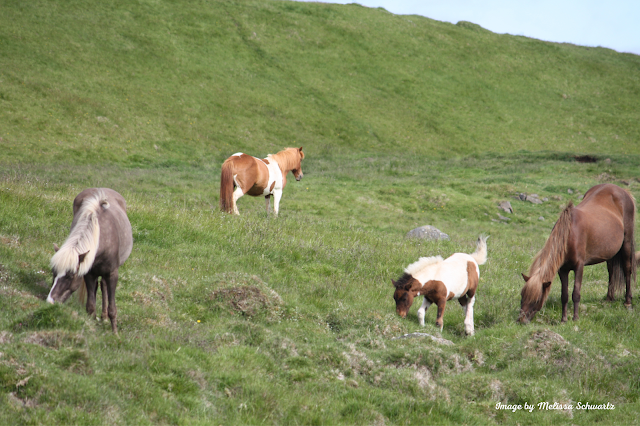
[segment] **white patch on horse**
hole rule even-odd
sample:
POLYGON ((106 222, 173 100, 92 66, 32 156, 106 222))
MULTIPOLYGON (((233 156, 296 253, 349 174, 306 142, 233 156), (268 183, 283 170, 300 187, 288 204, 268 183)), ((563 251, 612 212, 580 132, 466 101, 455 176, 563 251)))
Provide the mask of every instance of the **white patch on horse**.
POLYGON ((439 256, 428 258, 422 258, 417 262, 408 266, 405 271, 409 273, 419 282, 423 285, 430 280, 434 280, 443 282, 448 294, 453 293, 453 299, 457 299, 466 293, 468 281, 467 268, 467 262, 472 262, 476 267, 479 276, 479 269, 475 259, 471 255, 463 253, 456 253, 444 260, 439 256))
POLYGON ((48 303, 53 304, 55 303, 54 299, 51 296, 52 293, 57 283, 58 279, 66 274, 66 272, 58 275, 56 277, 54 281, 49 294, 46 300, 48 303))
POLYGON ((233 156, 237 156, 239 157, 243 155, 243 153, 241 152, 239 152, 232 155, 233 156))
MULTIPOLYGON (((280 197, 277 197, 278 190, 281 194, 283 187, 283 175, 281 170, 277 162, 276 162, 270 154, 267 158, 269 164, 265 164, 269 172, 268 183, 263 192, 263 196, 269 195, 273 195, 275 194, 278 199, 274 201, 274 205, 278 203, 280 197)), ((274 208, 277 214, 277 208, 275 205, 274 208)))

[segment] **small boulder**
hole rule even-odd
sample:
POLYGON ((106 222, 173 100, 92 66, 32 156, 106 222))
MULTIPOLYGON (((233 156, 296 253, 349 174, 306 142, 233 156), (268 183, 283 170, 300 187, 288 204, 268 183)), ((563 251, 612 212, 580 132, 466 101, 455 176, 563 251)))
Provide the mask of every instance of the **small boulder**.
POLYGON ((526 201, 528 201, 534 204, 541 204, 544 202, 539 198, 538 194, 530 194, 526 196, 526 201))
POLYGON ((501 201, 499 204, 498 208, 508 213, 513 213, 513 209, 509 201, 501 201))
POLYGON ((407 238, 417 238, 431 240, 450 240, 450 237, 445 233, 430 225, 425 225, 412 230, 407 233, 407 238))

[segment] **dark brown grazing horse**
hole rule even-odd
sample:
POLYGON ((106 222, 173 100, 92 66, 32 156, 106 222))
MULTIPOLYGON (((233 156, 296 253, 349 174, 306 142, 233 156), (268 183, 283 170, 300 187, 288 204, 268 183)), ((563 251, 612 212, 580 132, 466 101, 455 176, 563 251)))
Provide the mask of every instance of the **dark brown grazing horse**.
POLYGON ((301 169, 301 161, 305 156, 301 148, 288 148, 275 154, 270 154, 264 160, 242 153, 237 153, 226 159, 222 166, 220 189, 220 207, 223 212, 238 214, 237 200, 245 194, 256 196, 265 196, 267 213, 269 212, 271 195, 274 195, 274 214, 278 216, 280 198, 286 183, 286 176, 291 170, 297 182, 304 176, 301 169))
POLYGON ((74 215, 69 236, 60 248, 53 244, 56 251, 50 262, 53 273, 53 284, 47 299, 48 303, 65 302, 75 290, 81 289, 80 294, 82 300, 85 290, 87 295, 86 309, 89 316, 94 316, 98 278, 102 277, 101 283, 102 299, 102 320, 109 316, 113 332, 117 334, 117 311, 115 301, 115 292, 118 279, 118 269, 130 255, 133 243, 131 226, 126 213, 126 203, 123 197, 114 190, 106 188, 92 188, 82 191, 73 201, 73 211, 74 215))
POLYGON ((636 207, 634 198, 629 192, 615 185, 609 184, 602 184, 593 187, 586 193, 581 203, 575 208, 571 202, 561 214, 543 248, 535 257, 529 271, 529 276, 523 275, 525 284, 521 292, 521 312, 518 320, 526 324, 541 309, 547 299, 554 276, 558 273, 562 286, 562 322, 567 322, 568 286, 568 273, 573 270, 575 277, 574 288, 572 298, 574 306, 573 320, 577 320, 579 316, 580 292, 584 266, 596 264, 606 261, 609 274, 609 284, 607 300, 613 300, 615 295, 626 285, 625 306, 630 307, 632 302, 631 287, 636 275, 636 261, 634 236, 635 214, 636 207))

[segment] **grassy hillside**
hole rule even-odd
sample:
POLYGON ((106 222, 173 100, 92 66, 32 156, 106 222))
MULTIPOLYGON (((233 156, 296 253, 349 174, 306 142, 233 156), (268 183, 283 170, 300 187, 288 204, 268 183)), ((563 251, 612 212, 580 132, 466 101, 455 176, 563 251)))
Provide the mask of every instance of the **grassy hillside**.
POLYGON ((640 89, 640 56, 494 34, 470 23, 447 24, 416 16, 395 16, 381 9, 279 1, 257 2, 86 2, 1 2, 0 7, 0 272, 0 424, 195 424, 637 424, 640 357, 639 312, 605 300, 607 276, 604 264, 585 268, 580 321, 561 324, 560 288, 556 279, 547 305, 529 326, 516 326, 522 273, 545 241, 561 209, 597 183, 613 182, 640 196, 637 102, 640 89), (53 242, 60 244, 68 234, 74 195, 89 186, 113 187, 126 197, 135 240, 133 254, 121 269, 117 295, 120 336, 112 335, 109 324, 89 319, 76 299, 52 307, 44 302, 52 281, 48 267, 53 242), (464 337, 462 309, 448 303, 442 333, 435 328, 435 307, 427 312, 425 328, 418 326, 415 306, 405 321, 396 316, 390 281, 418 257, 472 251, 478 234, 490 234, 488 263, 480 268, 475 337, 464 337), (217 211, 220 163, 238 150, 262 157, 288 146, 304 146, 304 180, 286 185, 278 219, 266 216, 262 199, 240 199, 240 218, 217 211), (451 241, 428 242, 405 239, 406 231, 429 223, 450 234, 451 241), (544 401, 575 405, 572 410, 496 410, 496 404, 536 404, 544 401), (411 332, 427 332, 453 342, 447 346, 424 338, 394 339, 411 332), (538 206, 512 198, 518 193, 535 193, 548 200, 538 206), (509 199, 515 212, 500 220, 497 203, 509 199), (614 403, 615 410, 578 410, 576 405, 614 403), (592 155, 595 163, 576 163, 578 154, 592 155))

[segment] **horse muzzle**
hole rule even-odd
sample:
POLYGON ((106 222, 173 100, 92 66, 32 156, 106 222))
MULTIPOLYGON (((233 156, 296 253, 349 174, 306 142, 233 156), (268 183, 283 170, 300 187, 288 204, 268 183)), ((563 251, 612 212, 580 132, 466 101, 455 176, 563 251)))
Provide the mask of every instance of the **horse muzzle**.
POLYGON ((298 176, 295 176, 296 181, 300 181, 302 179, 303 175, 301 172, 298 176))
POLYGON ((532 316, 524 312, 521 312, 517 321, 519 323, 524 325, 529 324, 532 316))

